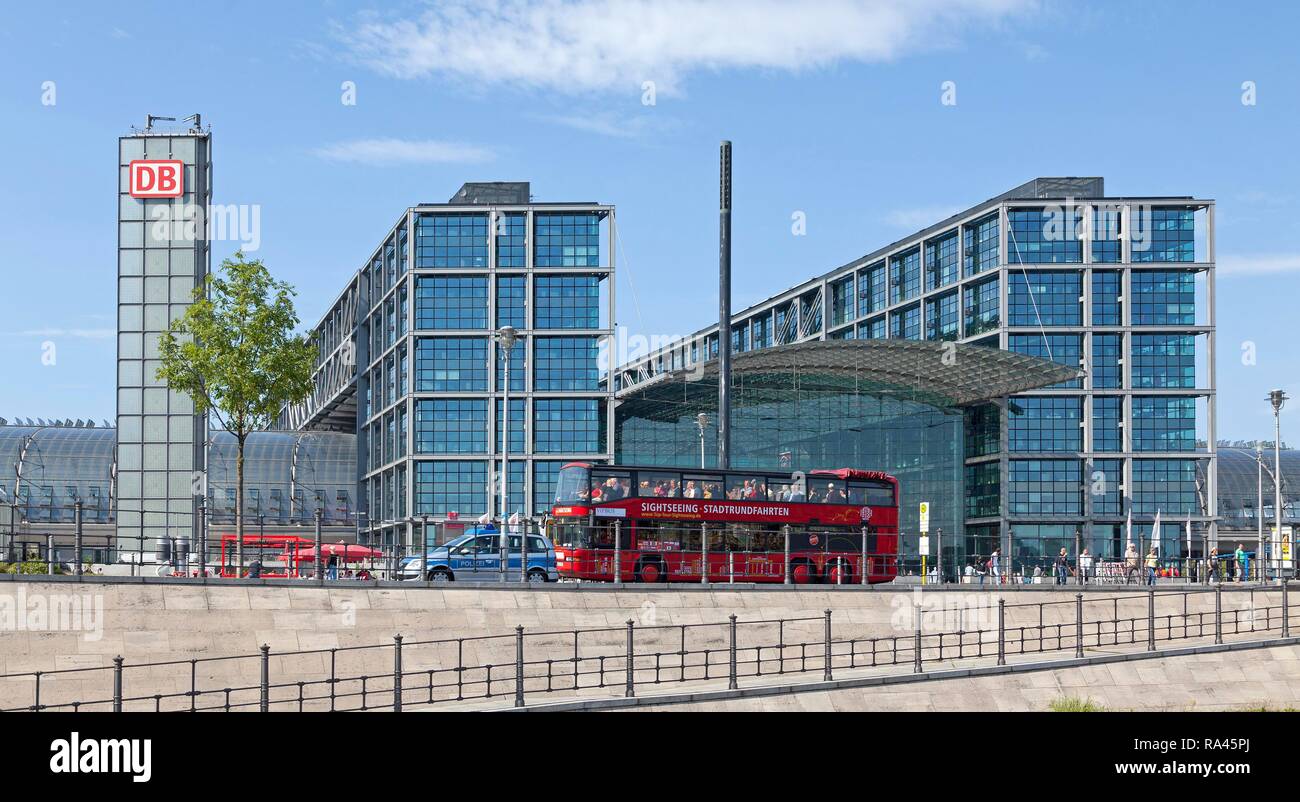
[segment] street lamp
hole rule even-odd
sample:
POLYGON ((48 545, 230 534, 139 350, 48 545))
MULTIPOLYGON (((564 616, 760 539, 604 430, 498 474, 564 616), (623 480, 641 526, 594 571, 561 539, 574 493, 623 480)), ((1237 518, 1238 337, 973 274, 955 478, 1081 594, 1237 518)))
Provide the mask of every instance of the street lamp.
MULTIPOLYGON (((1271 390, 1268 397, 1275 415, 1274 481, 1275 503, 1275 532, 1274 536, 1277 540, 1280 557, 1283 519, 1283 509, 1281 489, 1280 452, 1280 412, 1288 398, 1284 391, 1280 389, 1271 390)), ((1279 574, 1281 574, 1281 566, 1279 566, 1279 574)))
POLYGON ((700 463, 701 469, 705 469, 705 432, 709 422, 709 416, 702 412, 696 415, 696 421, 698 429, 700 445, 700 463))
POLYGON ((518 339, 517 329, 508 325, 500 328, 496 333, 496 339, 501 348, 504 370, 502 416, 502 469, 500 493, 501 508, 500 513, 501 524, 499 538, 500 575, 503 581, 507 570, 508 552, 507 520, 508 510, 508 471, 509 425, 510 353, 518 339))

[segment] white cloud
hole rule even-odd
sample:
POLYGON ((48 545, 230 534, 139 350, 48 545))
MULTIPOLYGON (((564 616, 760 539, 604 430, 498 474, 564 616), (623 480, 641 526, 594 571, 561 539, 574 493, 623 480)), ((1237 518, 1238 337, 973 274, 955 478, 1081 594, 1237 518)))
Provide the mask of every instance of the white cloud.
POLYGON ((955 206, 934 206, 917 208, 894 210, 886 214, 884 219, 887 224, 895 228, 913 230, 919 230, 939 222, 957 213, 962 208, 955 206))
POLYGON ((819 68, 841 62, 887 62, 916 51, 952 46, 974 26, 995 24, 1038 8, 1038 0, 639 0, 441 0, 412 19, 367 15, 351 26, 336 25, 336 32, 352 58, 382 73, 401 78, 459 77, 471 84, 521 85, 570 92, 617 89, 639 91, 643 81, 654 81, 658 91, 670 93, 693 71, 754 68, 790 71, 819 68))
POLYGON ((406 164, 466 163, 479 163, 492 160, 495 156, 490 150, 476 146, 458 143, 429 140, 405 140, 393 138, 377 138, 349 141, 317 148, 313 151, 318 157, 331 161, 356 163, 377 166, 388 166, 406 164))
POLYGON ((1284 273, 1300 272, 1300 253, 1272 254, 1230 255, 1218 259, 1216 267, 1220 275, 1226 277, 1264 275, 1284 273))

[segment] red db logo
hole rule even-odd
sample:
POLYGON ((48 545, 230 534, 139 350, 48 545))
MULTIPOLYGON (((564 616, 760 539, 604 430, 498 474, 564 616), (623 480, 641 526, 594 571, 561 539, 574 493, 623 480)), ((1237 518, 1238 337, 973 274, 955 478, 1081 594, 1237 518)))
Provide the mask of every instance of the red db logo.
POLYGON ((178 160, 134 160, 129 164, 130 195, 135 198, 171 198, 180 197, 183 193, 183 163, 178 160))

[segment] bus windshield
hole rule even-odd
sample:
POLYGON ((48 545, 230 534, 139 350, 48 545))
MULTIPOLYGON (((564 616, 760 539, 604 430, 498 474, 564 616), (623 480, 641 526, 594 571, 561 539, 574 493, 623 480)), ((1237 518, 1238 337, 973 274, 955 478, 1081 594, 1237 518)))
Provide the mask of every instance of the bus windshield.
POLYGON ((587 466, 579 465, 568 465, 561 469, 558 476, 554 503, 558 505, 587 504, 590 499, 590 470, 587 466))

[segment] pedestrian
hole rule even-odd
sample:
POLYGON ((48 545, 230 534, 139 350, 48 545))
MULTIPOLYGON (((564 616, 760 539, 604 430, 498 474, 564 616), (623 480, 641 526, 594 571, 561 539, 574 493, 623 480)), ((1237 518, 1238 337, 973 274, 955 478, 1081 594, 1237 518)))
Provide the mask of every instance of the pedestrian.
POLYGON ((1238 543, 1237 547, 1234 554, 1236 573, 1236 581, 1243 582, 1246 580, 1246 573, 1247 557, 1242 543, 1238 543))
POLYGON ((977 554, 975 565, 975 572, 979 578, 979 586, 983 586, 987 577, 988 571, 988 561, 981 561, 981 558, 977 554))
POLYGON ((1157 551, 1154 545, 1150 550, 1146 558, 1147 581, 1146 584, 1153 587, 1156 583, 1156 570, 1158 562, 1157 551))
POLYGON ((1090 554, 1088 549, 1084 548, 1081 553, 1079 560, 1079 567, 1083 584, 1087 584, 1089 576, 1090 577, 1093 564, 1093 558, 1090 554))
POLYGON ((1056 585, 1063 585, 1067 584, 1067 578, 1070 572, 1067 549, 1062 547, 1055 561, 1056 585))
POLYGON ((338 576, 338 557, 336 553, 331 552, 327 562, 327 571, 328 579, 332 581, 337 580, 338 576))
POLYGON ((1207 581, 1213 584, 1217 584, 1220 580, 1220 568, 1217 547, 1211 549, 1209 561, 1207 581))
POLYGON ((993 584, 1001 584, 1002 578, 1000 568, 1000 548, 995 548, 992 553, 988 562, 989 571, 993 584))

